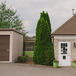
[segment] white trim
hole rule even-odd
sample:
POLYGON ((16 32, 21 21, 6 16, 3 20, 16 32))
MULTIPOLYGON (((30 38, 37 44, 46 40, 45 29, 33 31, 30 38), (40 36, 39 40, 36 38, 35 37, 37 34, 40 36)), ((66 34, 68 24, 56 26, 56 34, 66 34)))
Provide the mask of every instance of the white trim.
POLYGON ((70 65, 67 66, 71 66, 71 43, 67 41, 59 41, 58 44, 58 62, 59 60, 60 49, 60 44, 63 43, 68 43, 69 45, 69 47, 68 47, 70 54, 69 52, 70 56, 70 65))
POLYGON ((0 63, 12 63, 9 61, 0 61, 0 63))
POLYGON ((10 52, 9 57, 10 57, 9 61, 12 62, 12 50, 13 46, 12 48, 13 43, 12 45, 13 41, 13 35, 11 31, 10 38, 10 52))
POLYGON ((9 50, 9 61, 0 61, 0 63, 7 63, 12 62, 12 49, 13 37, 13 31, 2 31, 1 33, 0 31, 0 35, 9 35, 10 37, 9 50))
POLYGON ((76 36, 74 35, 58 35, 53 37, 55 38, 53 39, 76 39, 76 36))

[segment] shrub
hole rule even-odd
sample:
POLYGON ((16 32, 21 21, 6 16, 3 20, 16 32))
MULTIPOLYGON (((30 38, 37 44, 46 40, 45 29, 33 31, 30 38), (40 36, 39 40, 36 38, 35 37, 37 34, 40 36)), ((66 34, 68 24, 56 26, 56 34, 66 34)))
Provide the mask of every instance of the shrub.
POLYGON ((26 60, 27 59, 26 56, 18 56, 18 62, 20 63, 24 63, 26 60))

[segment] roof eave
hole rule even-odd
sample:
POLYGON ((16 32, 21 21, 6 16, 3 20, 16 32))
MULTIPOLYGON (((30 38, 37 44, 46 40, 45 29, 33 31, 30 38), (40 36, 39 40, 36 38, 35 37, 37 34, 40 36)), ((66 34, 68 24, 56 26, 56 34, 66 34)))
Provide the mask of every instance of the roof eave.
POLYGON ((50 34, 53 35, 76 35, 76 34, 50 34))

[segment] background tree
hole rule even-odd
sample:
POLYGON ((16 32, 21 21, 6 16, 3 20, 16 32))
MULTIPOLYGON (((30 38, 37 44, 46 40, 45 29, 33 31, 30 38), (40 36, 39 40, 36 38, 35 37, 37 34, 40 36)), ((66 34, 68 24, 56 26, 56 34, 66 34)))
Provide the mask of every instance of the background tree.
POLYGON ((49 17, 48 13, 46 13, 43 11, 40 16, 40 18, 37 24, 36 33, 35 47, 34 50, 34 55, 33 59, 34 63, 39 64, 47 65, 51 65, 53 61, 54 57, 53 46, 50 35, 51 33, 51 26, 49 17))
POLYGON ((15 12, 12 8, 11 10, 11 6, 9 9, 6 5, 6 2, 2 3, 1 2, 0 9, 0 28, 11 28, 18 31, 23 32, 24 32, 22 20, 19 19, 19 15, 15 14, 18 12, 16 10, 15 12))

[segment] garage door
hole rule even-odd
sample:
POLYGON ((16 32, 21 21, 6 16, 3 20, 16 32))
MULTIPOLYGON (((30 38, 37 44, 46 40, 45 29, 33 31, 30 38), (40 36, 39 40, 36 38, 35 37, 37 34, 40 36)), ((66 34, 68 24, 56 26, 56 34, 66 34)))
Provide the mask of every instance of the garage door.
POLYGON ((9 44, 10 36, 8 35, 0 35, 0 61, 9 61, 9 44))

